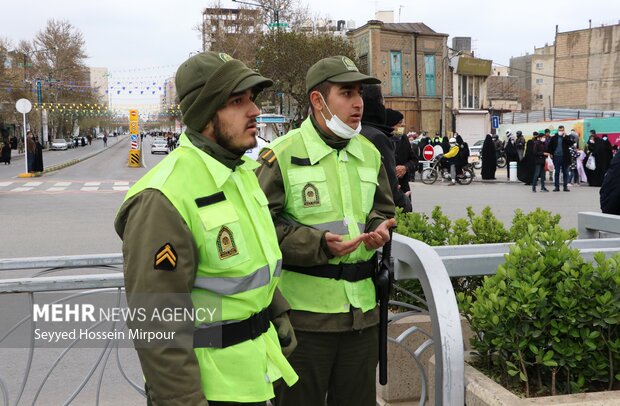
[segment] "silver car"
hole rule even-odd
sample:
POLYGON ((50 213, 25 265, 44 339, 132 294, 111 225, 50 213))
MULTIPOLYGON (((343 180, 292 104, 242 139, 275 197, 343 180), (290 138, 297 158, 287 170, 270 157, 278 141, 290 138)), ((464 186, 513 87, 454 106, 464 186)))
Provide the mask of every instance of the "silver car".
POLYGON ((68 144, 66 140, 61 138, 62 139, 53 139, 51 145, 50 150, 67 150, 68 148, 68 144))
POLYGON ((163 153, 168 154, 169 152, 168 144, 166 140, 161 138, 157 138, 153 140, 151 147, 151 154, 159 153, 163 153))

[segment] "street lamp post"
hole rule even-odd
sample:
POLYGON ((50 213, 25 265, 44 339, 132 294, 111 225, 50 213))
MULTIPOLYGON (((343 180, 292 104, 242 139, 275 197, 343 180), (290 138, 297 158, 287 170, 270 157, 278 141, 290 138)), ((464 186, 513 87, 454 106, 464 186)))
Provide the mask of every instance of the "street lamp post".
POLYGON ((440 129, 441 136, 447 135, 444 133, 445 129, 445 93, 446 71, 446 61, 450 62, 449 61, 455 57, 462 55, 462 51, 458 51, 457 53, 451 56, 447 56, 447 55, 442 58, 442 85, 441 106, 440 129))

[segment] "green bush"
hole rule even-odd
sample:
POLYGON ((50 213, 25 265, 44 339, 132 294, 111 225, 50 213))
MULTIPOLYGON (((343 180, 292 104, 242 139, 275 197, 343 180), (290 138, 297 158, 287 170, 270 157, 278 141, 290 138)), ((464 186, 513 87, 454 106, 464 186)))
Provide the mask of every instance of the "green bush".
MULTIPOLYGON (((595 263, 584 262, 578 250, 569 248, 566 241, 574 238, 574 231, 564 231, 557 225, 551 230, 541 231, 540 223, 534 225, 530 224, 511 250, 494 276, 485 278, 483 285, 477 289, 472 297, 461 292, 459 296, 464 312, 469 315, 471 326, 477 336, 471 341, 486 366, 499 370, 500 380, 507 386, 522 386, 526 396, 578 392, 612 388, 616 380, 620 380, 620 331, 618 327, 620 320, 620 254, 608 259, 601 253, 595 255, 595 263)), ((519 215, 519 222, 514 222, 511 230, 524 229, 519 215)))
MULTIPOLYGON (((430 218, 424 213, 404 213, 398 208, 397 213, 397 226, 395 232, 421 241, 432 246, 496 243, 515 241, 518 236, 525 234, 528 224, 536 224, 539 231, 552 230, 560 222, 560 216, 552 214, 539 208, 527 215, 517 208, 509 232, 504 226, 493 214, 489 205, 483 209, 480 215, 476 215, 470 206, 466 208, 467 217, 458 219, 453 222, 443 213, 440 206, 436 206, 433 210, 430 218)), ((483 280, 482 275, 481 276, 467 277, 452 278, 452 283, 459 301, 472 294, 481 284, 483 280)), ((417 280, 397 282, 399 286, 418 295, 423 296, 421 286, 417 280)), ((395 291, 391 299, 412 303, 403 293, 395 291)), ((576 231, 571 230, 571 235, 576 235, 576 231)))

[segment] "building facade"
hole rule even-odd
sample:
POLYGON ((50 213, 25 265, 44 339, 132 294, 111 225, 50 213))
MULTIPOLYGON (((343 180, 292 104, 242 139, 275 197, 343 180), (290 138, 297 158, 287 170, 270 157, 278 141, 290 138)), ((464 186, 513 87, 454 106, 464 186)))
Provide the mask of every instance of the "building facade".
POLYGON ((221 48, 218 43, 224 41, 235 41, 236 36, 243 41, 243 35, 252 34, 257 32, 261 23, 261 13, 259 9, 240 8, 242 9, 222 8, 205 8, 202 17, 202 33, 203 51, 217 50, 221 48))
POLYGON ((554 45, 546 45, 540 48, 535 48, 534 53, 523 56, 511 58, 510 63, 509 75, 517 79, 517 85, 522 91, 519 97, 521 103, 524 110, 540 110, 550 107, 550 102, 553 95, 555 47, 554 45))
MULTIPOLYGON (((398 110, 404 114, 406 131, 426 131, 432 134, 440 130, 442 82, 447 89, 452 89, 451 76, 442 81, 442 68, 446 68, 444 61, 447 54, 447 42, 448 34, 438 33, 422 23, 387 23, 377 20, 371 20, 364 25, 347 33, 358 57, 360 70, 380 79, 386 107, 398 110)), ((452 92, 446 89, 448 112, 452 107, 452 92)))
POLYGON ((560 33, 556 31, 555 73, 556 77, 554 85, 553 98, 554 107, 603 110, 620 110, 620 24, 560 33))
POLYGON ((98 103, 105 104, 109 109, 109 87, 108 78, 109 76, 107 68, 95 67, 89 67, 89 76, 90 86, 97 98, 98 103))
MULTIPOLYGON (((455 56, 450 58, 450 69, 452 73, 454 86, 452 87, 453 105, 452 113, 453 125, 453 130, 460 134, 466 142, 474 142, 483 138, 490 130, 490 114, 488 109, 490 106, 487 94, 487 81, 492 72, 492 61, 473 57, 465 54, 455 56)), ((450 125, 445 127, 450 129, 450 125)))

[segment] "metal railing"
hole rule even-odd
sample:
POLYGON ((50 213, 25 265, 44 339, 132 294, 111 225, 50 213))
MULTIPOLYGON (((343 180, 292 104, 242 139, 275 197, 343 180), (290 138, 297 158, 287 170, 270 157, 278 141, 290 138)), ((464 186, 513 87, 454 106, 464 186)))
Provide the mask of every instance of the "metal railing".
POLYGON ((595 212, 580 212, 578 215, 578 232, 580 238, 600 238, 609 234, 620 235, 620 216, 595 212))
MULTIPOLYGON (((418 304, 414 305, 392 301, 391 305, 403 307, 410 311, 392 315, 391 321, 399 320, 412 313, 430 315, 432 334, 415 326, 407 329, 397 337, 391 337, 390 342, 405 349, 412 357, 418 367, 421 390, 420 405, 424 404, 428 396, 428 378, 421 361, 422 355, 430 351, 435 354, 434 398, 437 405, 460 405, 464 403, 464 378, 463 341, 459 311, 449 278, 494 274, 498 266, 502 263, 512 244, 496 244, 432 247, 413 239, 395 233, 392 251, 395 262, 395 280, 400 281, 415 279, 419 280, 424 292, 424 298, 416 297, 418 304), (413 334, 422 334, 425 338, 417 348, 409 348, 404 341, 413 334)), ((0 260, 0 276, 9 272, 22 274, 28 270, 37 270, 34 274, 24 278, 0 279, 0 296, 17 293, 27 295, 31 310, 36 294, 43 292, 67 292, 69 297, 92 292, 110 291, 120 292, 123 286, 122 254, 106 254, 82 256, 8 259, 0 260), (104 269, 106 273, 54 276, 57 272, 75 269, 91 271, 98 268, 104 269)), ((71 394, 61 403, 68 404, 76 398, 93 377, 97 368, 102 367, 96 382, 96 405, 101 395, 104 372, 112 351, 116 349, 116 358, 122 378, 137 395, 143 395, 142 385, 129 378, 118 354, 118 347, 111 343, 102 350, 84 378, 76 385, 71 394)), ((597 213, 579 213, 579 228, 583 236, 598 236, 600 231, 620 233, 620 216, 610 216, 597 213)), ((579 249, 585 260, 592 260, 594 253, 602 251, 607 255, 612 255, 620 252, 620 238, 584 239, 573 241, 571 247, 579 249)), ((33 367, 34 346, 30 345, 22 380, 12 386, 16 388, 14 396, 10 396, 6 377, 0 376, 0 397, 6 405, 17 405, 22 398, 33 367)), ((34 385, 28 392, 36 392, 34 403, 62 359, 71 348, 67 348, 48 370, 40 383, 34 385)), ((5 340, 18 326, 6 332, 0 332, 0 348, 5 340)), ((35 325, 31 316, 20 321, 18 325, 30 324, 31 333, 35 325)))
POLYGON ((620 112, 616 111, 591 110, 585 109, 552 108, 550 109, 546 108, 542 110, 522 111, 507 112, 502 114, 502 124, 517 124, 533 122, 538 122, 558 120, 567 120, 591 118, 599 118, 620 117, 620 112))
MULTIPOLYGON (((435 377, 435 397, 438 405, 454 405, 463 404, 464 389, 463 382, 463 344, 459 313, 448 275, 440 258, 429 245, 395 234, 393 248, 395 263, 395 276, 397 280, 419 279, 424 290, 425 298, 420 300, 425 308, 395 302, 394 305, 403 305, 413 312, 430 314, 433 334, 415 328, 409 329, 390 341, 396 345, 403 345, 403 341, 411 334, 421 333, 428 338, 418 349, 407 349, 420 367, 423 394, 420 403, 424 403, 428 393, 426 373, 419 360, 422 354, 433 349, 437 362, 435 377)), ((78 291, 84 294, 95 291, 119 291, 123 288, 122 258, 120 254, 10 259, 0 260, 0 277, 3 271, 27 270, 38 269, 37 273, 31 277, 0 280, 0 294, 20 293, 28 295, 31 310, 35 294, 43 292, 78 291), (50 274, 68 269, 90 269, 99 267, 114 268, 116 272, 88 275, 50 276, 50 274)), ((64 400, 63 404, 69 404, 84 388, 99 366, 104 365, 96 383, 97 388, 95 404, 99 404, 104 368, 115 343, 110 343, 101 353, 85 378, 77 384, 71 395, 64 400)), ((22 382, 11 404, 6 383, 0 378, 0 391, 6 405, 12 404, 17 405, 24 394, 25 385, 31 371, 34 345, 31 345, 22 382)), ((33 388, 36 392, 34 403, 59 362, 71 348, 67 348, 48 370, 40 383, 33 388)), ((139 393, 143 394, 141 386, 128 378, 120 363, 117 350, 117 357, 121 373, 127 383, 139 393)), ((31 333, 35 326, 31 315, 17 324, 31 323, 31 333)), ((0 335, 0 345, 18 326, 14 326, 4 335, 0 335)), ((409 313, 397 313, 391 320, 398 320, 409 313)))

